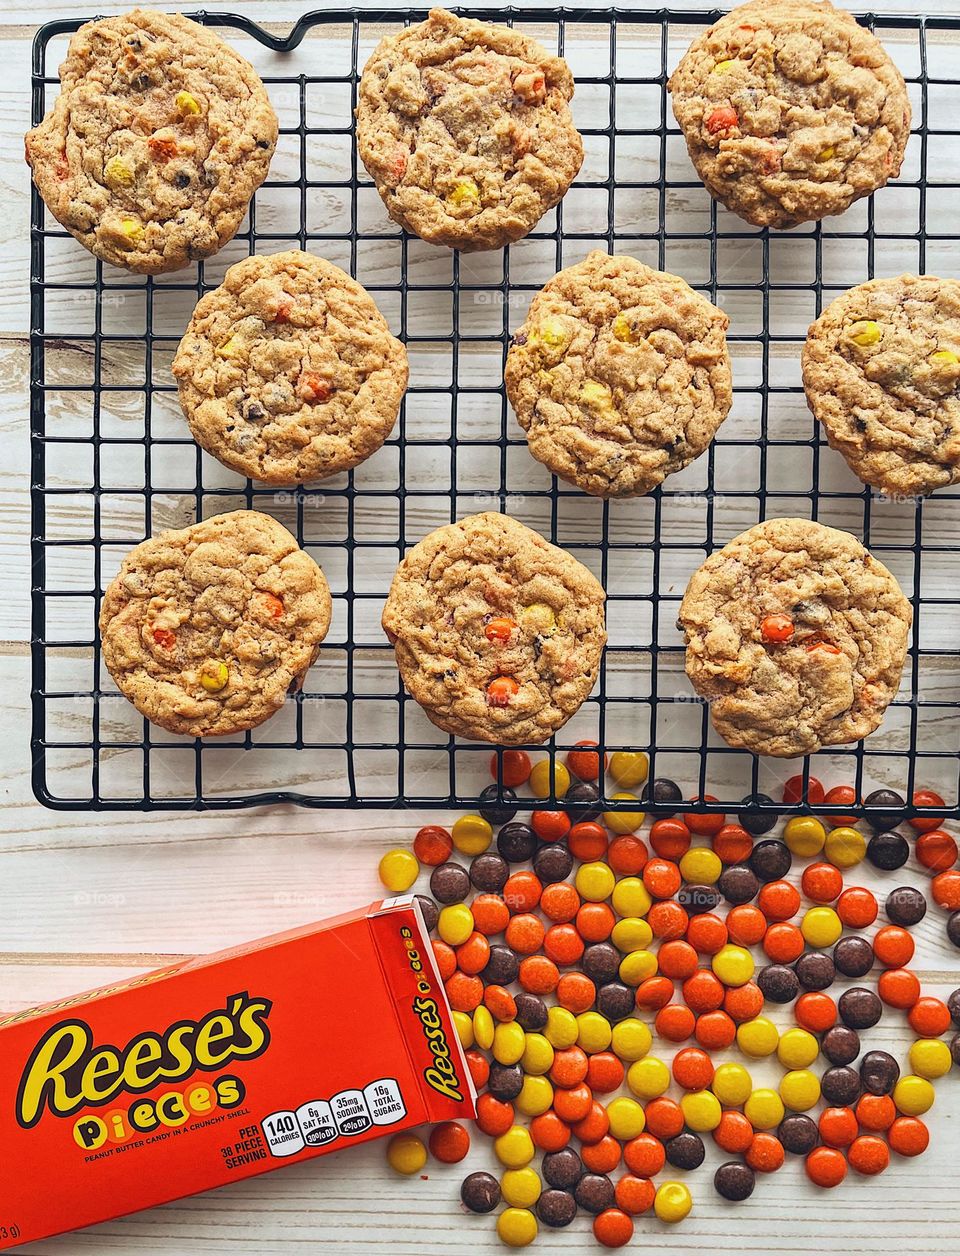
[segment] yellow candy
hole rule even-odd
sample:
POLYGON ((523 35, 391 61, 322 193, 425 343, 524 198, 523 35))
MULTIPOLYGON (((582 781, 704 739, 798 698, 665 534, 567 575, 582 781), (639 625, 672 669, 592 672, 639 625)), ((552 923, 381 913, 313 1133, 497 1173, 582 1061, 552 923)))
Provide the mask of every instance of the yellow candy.
POLYGON ((548 348, 558 348, 565 344, 570 337, 570 332, 567 325, 562 321, 556 318, 548 318, 536 329, 535 339, 548 348))
POLYGON ((785 1114, 784 1103, 777 1091, 767 1088, 758 1088, 753 1091, 744 1104, 744 1114, 756 1130, 769 1130, 780 1124, 785 1114))
POLYGON ((389 1165, 395 1172, 409 1176, 419 1173, 425 1166, 427 1159, 427 1149, 424 1143, 413 1134, 401 1133, 391 1138, 387 1146, 386 1155, 389 1165))
POLYGON ((542 637, 549 637, 556 631, 557 619, 553 608, 544 603, 533 603, 523 608, 520 617, 523 624, 528 630, 542 637))
MULTIPOLYGON (((551 762, 548 758, 534 764, 528 780, 529 787, 534 796, 541 799, 551 797, 551 762)), ((566 793, 570 784, 570 775, 565 765, 558 761, 553 765, 554 779, 554 793, 557 798, 562 798, 566 793)))
POLYGON ((657 1190, 654 1202, 654 1211, 660 1220, 667 1223, 677 1223, 683 1220, 691 1210, 693 1201, 689 1189, 682 1183, 674 1181, 666 1181, 661 1184, 657 1190))
POLYGON ((807 1069, 795 1069, 784 1074, 779 1085, 779 1094, 785 1107, 797 1112, 805 1112, 816 1106, 821 1096, 820 1082, 816 1075, 807 1069))
POLYGON ((532 1139, 527 1129, 516 1124, 494 1141, 494 1152, 502 1164, 509 1168, 520 1168, 526 1166, 534 1157, 535 1151, 532 1139))
POLYGON ((877 322, 870 320, 862 320, 852 325, 849 334, 854 343, 862 347, 866 347, 878 343, 881 339, 883 334, 881 326, 877 322))
MULTIPOLYGON (((603 820, 606 825, 614 834, 621 835, 634 833, 642 826, 646 814, 640 810, 635 811, 611 811, 603 813, 603 820)), ((612 794, 612 800, 623 801, 640 802, 634 795, 627 792, 620 792, 612 794)))
POLYGON ((503 1065, 510 1066, 519 1062, 523 1056, 526 1046, 526 1035, 521 1025, 515 1021, 498 1023, 495 1029, 492 1053, 496 1061, 503 1065))
POLYGON ((241 339, 235 336, 232 336, 216 349, 217 356, 229 359, 242 356, 243 351, 243 345, 241 339))
POLYGON ((624 918, 643 918, 652 906, 652 899, 642 880, 637 877, 624 877, 617 881, 612 893, 612 904, 617 915, 624 918))
POLYGON ((611 756, 609 762, 609 772, 613 780, 620 786, 626 789, 633 789, 643 784, 647 779, 649 768, 648 756, 642 751, 616 751, 611 756))
POLYGON ((683 1094, 680 1100, 680 1106, 687 1126, 698 1133, 709 1132, 717 1128, 722 1116, 721 1104, 715 1093, 709 1090, 702 1090, 683 1094))
POLYGON ((451 827, 451 836, 455 847, 465 855, 476 856, 485 852, 490 846, 493 836, 492 825, 481 816, 470 814, 459 818, 451 827))
POLYGON ((736 63, 734 59, 727 59, 716 62, 711 72, 719 74, 724 74, 729 72, 733 68, 736 63))
POLYGON ((533 1213, 527 1209, 510 1207, 499 1215, 496 1225, 498 1236, 505 1245, 516 1248, 528 1246, 536 1239, 538 1231, 538 1223, 533 1213))
POLYGON ((493 1046, 495 1030, 495 1025, 492 1015, 484 1005, 480 1004, 474 1011, 472 1021, 474 1038, 477 1046, 484 1050, 489 1050, 493 1046))
POLYGON ((462 945, 474 931, 474 921, 472 913, 465 904, 456 904, 443 907, 440 912, 437 927, 437 931, 441 939, 450 946, 455 947, 462 945))
POLYGON ((134 172, 128 163, 118 155, 109 159, 104 165, 104 178, 108 186, 115 188, 129 185, 133 182, 134 172))
POLYGON ((143 234, 143 228, 141 223, 136 218, 128 217, 121 220, 121 229, 124 235, 132 242, 138 240, 143 234))
POLYGON ((834 146, 830 145, 823 148, 818 154, 816 159, 818 163, 823 163, 832 160, 836 154, 836 150, 834 146))
POLYGON ((935 1097, 935 1091, 930 1081, 918 1075, 905 1075, 900 1078, 894 1087, 893 1100, 898 1110, 904 1115, 921 1116, 932 1107, 935 1097))
MULTIPOLYGON (((609 898, 617 883, 613 871, 607 864, 598 861, 581 865, 576 874, 575 885, 582 899, 589 902, 602 902, 609 898)), ((631 911, 629 914, 642 914, 631 911)))
POLYGON ((577 1045, 588 1054, 594 1054, 606 1050, 610 1045, 612 1037, 612 1029, 608 1020, 598 1012, 587 1011, 577 1016, 578 1028, 577 1045))
POLYGON ((637 331, 622 312, 615 317, 612 327, 613 336, 619 341, 625 343, 636 344, 644 338, 641 332, 637 331))
POLYGON ((505 1203, 516 1208, 530 1208, 537 1202, 542 1191, 542 1181, 533 1169, 528 1168, 508 1169, 503 1175, 500 1183, 502 1196, 505 1203))
POLYGON ((630 916, 617 921, 611 933, 611 941, 622 952, 626 953, 631 951, 647 949, 653 937, 652 929, 646 920, 630 916))
POLYGON ((474 1032, 472 1019, 469 1014, 461 1011, 453 1011, 451 1015, 460 1043, 466 1051, 474 1045, 474 1032))
POLYGON ((813 816, 795 816, 788 821, 784 828, 783 839, 792 853, 801 857, 809 858, 821 851, 826 839, 826 831, 822 823, 813 816))
POLYGON ((712 958, 711 965, 714 973, 721 982, 728 986, 737 987, 744 985, 753 977, 755 967, 754 960, 748 949, 732 944, 726 944, 712 958))
POLYGON ((517 1110, 523 1115, 531 1117, 543 1114, 553 1105, 554 1091, 552 1084, 546 1077, 527 1075, 524 1079, 520 1092, 514 1102, 517 1110))
POLYGON ((712 1091, 721 1104, 730 1107, 738 1107, 746 1101, 753 1089, 753 1083, 749 1071, 743 1066, 733 1062, 721 1063, 716 1069, 711 1086, 712 1091))
POLYGON ((776 1051, 779 1040, 779 1033, 775 1025, 768 1019, 761 1016, 741 1024, 737 1030, 737 1043, 743 1053, 754 1058, 761 1058, 769 1055, 776 1051))
POLYGON ((632 986, 638 986, 643 981, 657 973, 658 969, 657 955, 645 949, 628 953, 621 962, 619 968, 620 979, 626 984, 632 986))
POLYGON ((805 913, 800 925, 803 936, 808 945, 816 949, 823 949, 831 947, 839 940, 843 931, 843 925, 835 910, 825 906, 819 906, 810 909, 805 913))
POLYGON ((611 1044, 613 1052, 625 1063, 636 1061, 647 1055, 652 1044, 652 1036, 647 1024, 634 1017, 628 1017, 613 1026, 611 1044))
POLYGON ((468 207, 472 209, 479 208, 480 189, 473 179, 465 178, 457 182, 448 199, 455 207, 468 207))
POLYGON ((567 1009, 557 1006, 551 1006, 548 1010, 547 1024, 544 1029, 544 1035, 556 1051, 576 1044, 579 1031, 576 1017, 567 1009))
POLYGON ((217 662, 204 669, 200 675, 200 683, 207 692, 219 692, 227 685, 229 678, 229 672, 225 663, 217 662))
POLYGON ((941 1039, 919 1039, 912 1044, 909 1053, 909 1063, 915 1074, 924 1079, 936 1079, 950 1071, 953 1062, 950 1048, 941 1039))
POLYGON ((634 1138, 644 1131, 645 1123, 644 1111, 640 1104, 628 1097, 617 1097, 607 1105, 607 1114, 610 1126, 610 1132, 615 1138, 624 1141, 634 1138))
POLYGON ((605 385, 595 380, 587 380, 580 389, 579 399, 586 405, 594 408, 607 409, 612 407, 612 391, 605 385))
POLYGON ((181 114, 189 116, 198 115, 201 111, 200 105, 194 96, 188 92, 183 90, 178 92, 175 98, 175 103, 178 110, 181 114))
POLYGON ((827 835, 824 847, 824 857, 838 868, 844 870, 855 866, 863 860, 866 854, 866 838, 857 829, 845 826, 832 829, 827 835))
POLYGON ((805 1069, 818 1058, 820 1049, 818 1040, 814 1035, 799 1027, 788 1029, 781 1037, 777 1049, 778 1060, 786 1069, 805 1069))
POLYGON ((629 1088, 639 1099, 647 1101, 663 1095, 670 1086, 670 1071, 665 1062, 656 1057, 648 1056, 631 1064, 627 1071, 626 1081, 629 1088))
POLYGON ((393 893, 403 893, 413 885, 419 875, 420 867, 416 856, 406 849, 396 848, 385 853, 380 861, 378 870, 380 879, 384 886, 393 893))
POLYGON ((684 880, 692 884, 714 884, 719 878, 723 870, 723 865, 720 859, 711 849, 704 847, 696 847, 688 850, 680 859, 679 867, 684 880))
POLYGON ((526 1033, 525 1038, 525 1044, 521 1062, 524 1070, 527 1074, 538 1075, 547 1074, 554 1063, 554 1048, 546 1037, 540 1033, 526 1033))
POLYGON ((948 350, 939 350, 930 355, 929 361, 939 364, 948 365, 954 365, 960 363, 960 358, 955 352, 948 350))

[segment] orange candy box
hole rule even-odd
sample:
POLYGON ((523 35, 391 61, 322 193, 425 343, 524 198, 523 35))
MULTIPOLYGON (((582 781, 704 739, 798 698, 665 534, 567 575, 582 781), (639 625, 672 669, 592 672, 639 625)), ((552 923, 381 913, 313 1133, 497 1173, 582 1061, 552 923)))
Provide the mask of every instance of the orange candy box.
POLYGON ((476 1095, 420 913, 408 896, 164 969, 29 1011, 0 1016, 0 1141, 4 1154, 0 1250, 86 1226, 332 1152, 422 1123, 474 1117, 476 1095))

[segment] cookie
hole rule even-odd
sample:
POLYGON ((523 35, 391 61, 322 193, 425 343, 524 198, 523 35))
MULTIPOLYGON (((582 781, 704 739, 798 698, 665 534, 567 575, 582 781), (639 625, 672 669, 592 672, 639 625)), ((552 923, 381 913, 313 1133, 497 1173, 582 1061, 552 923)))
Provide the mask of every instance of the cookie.
POLYGON ((403 683, 434 724, 450 734, 503 745, 544 742, 576 712, 594 687, 605 642, 603 590, 596 578, 578 561, 530 529, 504 515, 489 511, 434 530, 410 550, 395 574, 383 613, 383 628, 394 645, 403 683))
POLYGON ((892 574, 850 534, 808 520, 785 518, 757 524, 714 553, 692 576, 681 605, 678 626, 686 635, 686 672, 698 693, 709 702, 714 727, 731 746, 766 755, 790 757, 860 740, 875 729, 899 687, 912 619, 911 607, 892 574))
POLYGON ((593 251, 582 262, 559 272, 533 300, 526 320, 514 336, 504 369, 507 393, 534 457, 562 478, 600 497, 643 495, 704 452, 729 410, 732 399, 731 367, 725 339, 728 317, 676 276, 656 271, 632 258, 593 251))
POLYGON ((568 65, 519 31, 433 9, 426 22, 381 40, 362 73, 357 110, 357 141, 361 158, 393 220, 428 242, 464 250, 494 249, 525 236, 544 214, 559 202, 581 166, 584 145, 567 108, 575 87, 568 65))
POLYGON ((859 479, 895 497, 922 495, 960 480, 960 281, 904 274, 898 278, 872 280, 847 291, 830 303, 810 328, 802 356, 803 380, 809 407, 823 425, 830 445, 841 453, 859 479))
POLYGON ((43 121, 26 136, 26 155, 37 187, 52 215, 99 259, 144 275, 174 271, 216 252, 236 233, 253 194, 265 178, 278 136, 278 123, 263 84, 250 64, 208 29, 181 16, 137 9, 125 14, 88 23, 75 32, 60 70, 61 92, 43 121))
POLYGON ((860 26, 851 15, 826 3, 805 3, 800 0, 756 0, 725 15, 692 44, 668 82, 675 113, 697 171, 711 195, 753 225, 784 228, 844 212, 852 202, 875 191, 899 173, 910 129, 911 109, 903 77, 875 36, 860 26))
POLYGON ((228 269, 223 285, 200 299, 173 363, 181 405, 195 439, 203 448, 238 473, 269 484, 290 485, 317 479, 354 467, 378 449, 393 429, 409 376, 405 347, 391 335, 386 321, 365 289, 337 266, 304 252, 290 251, 265 257, 251 256, 228 269))
POLYGON ((234 511, 179 530, 171 530, 140 543, 126 557, 106 592, 99 619, 103 659, 120 690, 147 719, 175 733, 196 737, 226 735, 254 727, 270 717, 301 684, 327 633, 331 615, 330 593, 323 572, 282 525, 270 517, 254 511, 234 511))

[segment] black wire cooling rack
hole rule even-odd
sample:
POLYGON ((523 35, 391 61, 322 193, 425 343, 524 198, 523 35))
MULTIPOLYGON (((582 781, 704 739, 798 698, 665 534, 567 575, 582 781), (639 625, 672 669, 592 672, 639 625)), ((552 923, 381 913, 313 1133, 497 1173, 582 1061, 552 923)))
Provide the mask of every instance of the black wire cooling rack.
MULTIPOLYGON (((232 808, 263 804, 474 807, 501 753, 439 734, 404 692, 378 620, 392 572, 405 549, 434 527, 480 509, 501 509, 528 523, 588 563, 608 590, 609 643, 596 693, 544 752, 552 758, 581 738, 649 751, 651 776, 672 777, 690 794, 713 794, 729 812, 746 793, 778 793, 782 778, 799 772, 868 789, 879 780, 912 797, 915 785, 936 787, 960 816, 960 639, 957 632, 958 493, 944 490, 925 502, 883 500, 862 487, 821 441, 799 387, 799 352, 808 324, 836 293, 875 274, 958 273, 954 227, 960 179, 960 18, 862 17, 885 42, 908 80, 915 120, 902 177, 841 217, 786 233, 756 231, 712 203, 693 173, 669 106, 665 80, 694 35, 719 13, 495 9, 470 15, 516 25, 567 57, 578 81, 573 113, 586 142, 585 166, 563 203, 524 240, 501 252, 460 256, 407 237, 389 221, 356 155, 351 122, 361 68, 381 35, 426 16, 422 10, 312 12, 279 36, 238 15, 201 13, 257 65, 281 118, 281 138, 271 172, 237 238, 215 258, 175 275, 143 279, 97 263, 48 216, 35 189, 32 204, 31 301, 33 784, 39 801, 58 809, 232 808), (721 743, 684 676, 676 613, 687 579, 705 555, 759 519, 791 514, 814 517, 856 533, 897 574, 917 617, 901 694, 868 742, 801 762, 758 760, 721 743), (683 276, 729 312, 736 395, 733 411, 707 454, 644 499, 602 502, 554 480, 530 457, 503 395, 502 367, 511 331, 544 281, 595 246, 628 253, 683 276), (411 353, 411 384, 395 435, 368 463, 332 481, 283 493, 241 480, 196 448, 179 413, 169 364, 195 301, 242 255, 300 245, 345 266, 371 291, 411 353), (274 513, 323 565, 335 596, 335 623, 303 691, 262 727, 242 736, 200 744, 152 728, 117 692, 101 663, 96 627, 99 599, 127 549, 154 532, 240 505, 274 513)), ((39 121, 57 91, 56 66, 79 20, 44 25, 33 46, 33 121, 39 121)))

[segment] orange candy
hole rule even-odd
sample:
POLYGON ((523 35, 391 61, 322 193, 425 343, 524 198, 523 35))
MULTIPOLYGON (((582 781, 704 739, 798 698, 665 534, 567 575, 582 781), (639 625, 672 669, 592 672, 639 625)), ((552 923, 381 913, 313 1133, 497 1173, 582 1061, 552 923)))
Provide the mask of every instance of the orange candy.
POLYGON ((761 1013, 765 1000, 762 992, 757 984, 751 981, 739 987, 730 987, 725 990, 723 1009, 732 1020, 738 1024, 753 1019, 761 1013))
POLYGON ((691 917, 687 930, 687 942, 700 954, 715 955, 728 941, 727 926, 721 918, 712 913, 702 913, 691 917))
POLYGON ((763 940, 763 948, 769 959, 774 963, 792 964, 805 950, 805 941, 799 928, 789 923, 775 923, 768 928, 763 940))
POLYGON ((847 1148, 858 1135, 859 1127, 857 1117, 851 1108, 844 1106, 826 1107, 821 1113, 818 1124, 821 1140, 828 1146, 836 1148, 847 1148))
POLYGON ((763 885, 760 890, 757 901, 759 907, 768 920, 773 922, 790 920, 799 910, 801 903, 800 892, 787 880, 776 880, 763 885))
POLYGON ((446 862, 452 853, 453 849, 452 837, 446 829, 440 826, 429 825, 420 828, 415 836, 413 844, 413 851, 420 863, 429 866, 437 866, 446 862))
POLYGON ((691 832, 683 821, 675 817, 656 819, 650 829, 650 844, 657 855, 664 859, 677 861, 691 846, 691 832))
POLYGON ((549 920, 556 923, 567 923, 575 919, 581 905, 579 893, 573 885, 567 882, 557 882, 545 887, 541 896, 540 909, 549 920))
POLYGON ((478 931, 474 931, 468 939, 455 950, 457 964, 461 971, 469 975, 477 975, 485 968, 490 956, 490 945, 485 936, 478 931))
POLYGON ((849 1147, 847 1154, 848 1163, 855 1171, 865 1176, 874 1176, 884 1171, 889 1165, 889 1149, 887 1143, 876 1135, 868 1134, 856 1138, 849 1147))
POLYGON ((649 853, 645 843, 639 838, 633 835, 624 835, 616 837, 607 850, 607 863, 619 876, 635 876, 641 873, 649 858, 649 853))
POLYGON ((457 964, 454 950, 440 939, 433 939, 432 946, 440 977, 446 982, 456 971, 457 964))
POLYGON ((568 836, 568 848, 575 858, 585 863, 604 859, 608 849, 608 836, 605 829, 599 824, 593 821, 582 821, 573 825, 568 836))
POLYGON ((660 1139, 646 1131, 625 1143, 623 1151, 624 1162, 631 1172, 643 1178, 654 1178, 665 1166, 665 1148, 660 1139))
POLYGON ((563 811, 536 810, 532 813, 530 824, 541 841, 548 842, 555 842, 562 841, 570 831, 571 821, 567 812, 563 811))
POLYGON ((741 826, 737 824, 725 824, 712 839, 712 847, 714 852, 723 863, 729 865, 747 862, 751 854, 754 843, 753 837, 741 826))
POLYGON ((559 969, 552 960, 542 955, 531 955, 521 961, 519 968, 519 984, 528 992, 540 995, 552 993, 557 987, 560 977, 559 969))
POLYGON ((572 1126, 573 1133, 583 1144, 587 1145, 598 1142, 609 1134, 609 1120, 605 1107, 598 1100, 593 1100, 586 1115, 572 1126))
POLYGON ((588 1060, 585 1052, 576 1045, 560 1049, 555 1051, 554 1058, 549 1074, 551 1081, 556 1085, 562 1088, 577 1086, 586 1079, 588 1068, 588 1060))
MULTIPOLYGON (((787 643, 793 638, 795 631, 794 623, 787 614, 775 613, 767 616, 760 623, 760 633, 764 641, 771 643, 787 643)), ((708 122, 708 128, 712 131, 736 125, 736 113, 732 110, 728 111, 734 115, 732 121, 723 120, 719 121, 715 115, 726 112, 723 110, 715 110, 708 122)))
POLYGON ((544 953, 560 966, 570 966, 576 963, 582 956, 585 948, 583 940, 572 924, 555 924, 547 931, 543 941, 544 953))
POLYGON ((554 1109, 563 1121, 573 1123, 582 1120, 590 1110, 593 1100, 592 1091, 584 1081, 570 1086, 559 1089, 554 1093, 554 1109))
POLYGON ((496 751, 491 757, 489 767, 491 776, 494 781, 501 781, 503 785, 512 788, 525 784, 529 778, 532 768, 532 764, 529 754, 521 750, 504 750, 498 754, 502 762, 502 768, 498 768, 498 755, 496 751))
POLYGON ((479 1128, 489 1137, 495 1138, 507 1132, 513 1125, 515 1121, 515 1111, 512 1103, 497 1100, 488 1091, 478 1096, 476 1122, 479 1128))
POLYGON ((736 1039, 736 1024, 729 1014, 721 1009, 703 1014, 697 1018, 695 1035, 699 1043, 708 1050, 722 1050, 731 1046, 736 1039))
POLYGON ((802 775, 794 775, 783 784, 782 797, 784 803, 793 804, 805 800, 810 806, 817 806, 825 801, 825 792, 822 783, 815 777, 809 775, 806 788, 804 786, 802 775))
POLYGON ((533 956, 539 951, 544 941, 545 933, 543 924, 539 917, 529 912, 514 915, 505 929, 505 941, 518 955, 533 956))
POLYGON ((880 974, 878 982, 878 992, 882 1000, 889 1006, 904 1010, 911 1009, 921 996, 921 985, 915 974, 906 968, 889 968, 880 974))
POLYGON ((803 892, 812 902, 823 905, 834 902, 843 891, 843 880, 841 871, 833 865, 825 862, 818 862, 809 865, 803 872, 801 882, 803 892))
POLYGON ((720 1148, 730 1154, 743 1154, 751 1145, 755 1136, 754 1128, 746 1116, 734 1109, 723 1110, 720 1122, 713 1132, 714 1140, 720 1148))
POLYGON ((483 1052, 475 1049, 471 1049, 465 1052, 465 1058, 475 1086, 478 1091, 482 1090, 488 1083, 490 1071, 490 1064, 483 1052))
MULTIPOLYGON (((599 754, 594 748, 599 743, 591 740, 580 740, 568 753, 566 757, 566 764, 571 773, 582 781, 597 781, 600 775, 601 767, 599 754)), ((603 755, 603 771, 607 768, 607 754, 603 755)))
POLYGON ((653 1203, 656 1191, 655 1185, 649 1178, 636 1176, 631 1173, 622 1175, 615 1186, 615 1196, 618 1207, 624 1212, 630 1215, 640 1215, 649 1210, 653 1203))
POLYGON ((783 1146, 777 1137, 767 1132, 756 1132, 745 1154, 746 1163, 757 1172, 769 1173, 774 1172, 781 1168, 785 1159, 785 1154, 783 1146))
POLYGON ((434 1158, 442 1163, 458 1163, 466 1157, 470 1148, 470 1136, 466 1128, 458 1122, 446 1121, 434 1126, 429 1137, 429 1149, 434 1158))
POLYGON ((597 903, 589 902, 582 905, 576 914, 576 926, 582 938, 588 943, 592 943, 604 941, 609 938, 617 919, 613 911, 607 903, 597 903))
POLYGON ((502 892, 503 899, 513 913, 531 912, 538 906, 543 890, 542 884, 534 872, 527 870, 520 870, 508 877, 502 892))
POLYGON ((605 1051, 595 1053, 589 1057, 586 1081, 594 1093, 601 1094, 611 1093, 619 1089, 623 1082, 625 1074, 624 1065, 613 1052, 605 1051))
POLYGON ((946 1033, 952 1022, 951 1013, 945 1002, 935 996, 923 996, 908 1011, 907 1019, 911 1027, 919 1036, 927 1038, 936 1038, 946 1033))
MULTIPOLYGON (((944 807, 945 803, 943 798, 933 790, 925 789, 914 790, 912 802, 915 807, 944 807)), ((935 815, 913 817, 908 822, 917 832, 926 833, 937 829, 944 817, 935 815)))
POLYGON ((488 937, 496 936, 504 931, 510 919, 509 909, 501 896, 494 893, 484 893, 476 896, 470 906, 476 930, 488 937))
POLYGON ((725 987, 710 969, 698 969, 695 973, 685 980, 682 985, 683 998, 689 1008, 695 1013, 713 1012, 723 1006, 725 987))
POLYGON ((648 912, 646 918, 655 936, 662 939, 681 939, 685 934, 689 920, 688 913, 680 904, 672 900, 654 902, 648 912))
POLYGON ((658 1097, 647 1104, 645 1108, 646 1131, 661 1140, 667 1140, 675 1137, 683 1130, 685 1122, 682 1110, 674 1100, 666 1097, 658 1097))
POLYGON ((600 1174, 608 1174, 617 1168, 621 1161, 622 1151, 620 1141, 608 1134, 593 1143, 582 1144, 580 1151, 581 1161, 592 1172, 600 1174))
POLYGON ((897 1111, 893 1099, 888 1095, 875 1095, 867 1093, 863 1095, 857 1103, 856 1116, 861 1129, 879 1132, 887 1131, 896 1119, 897 1111))
POLYGON ((576 1015, 586 1011, 593 1007, 596 997, 596 988, 594 982, 582 972, 571 972, 561 975, 556 988, 556 997, 559 1005, 576 1015))
POLYGON ((812 1033, 824 1033, 835 1024, 837 1019, 837 1008, 833 998, 821 992, 809 991, 800 996, 795 1005, 795 1018, 798 1024, 812 1033))
POLYGON ((634 1223, 626 1211, 619 1208, 608 1208, 595 1217, 593 1223, 593 1235, 601 1245, 612 1249, 622 1247, 630 1242, 634 1234, 634 1223))
POLYGON ((842 892, 836 903, 835 909, 843 924, 851 928, 865 928, 876 920, 879 910, 876 898, 869 890, 863 887, 850 887, 842 892))
POLYGON ((730 941, 738 945, 749 947, 760 942, 764 936, 767 928, 767 919, 757 907, 748 904, 734 907, 727 913, 726 924, 730 941))
POLYGON ((658 1011, 669 1003, 674 995, 674 982, 663 975, 648 978, 639 984, 636 990, 636 1005, 638 1009, 658 1011))
POLYGON ((876 957, 885 967, 902 968, 912 960, 915 950, 914 940, 908 931, 898 926, 888 925, 878 930, 873 939, 873 946, 876 957))
POLYGON ((929 1144, 929 1131, 924 1122, 917 1117, 900 1116, 893 1122, 888 1131, 888 1144, 900 1156, 910 1157, 922 1154, 929 1144))
MULTIPOLYGON (((824 797, 824 804, 848 806, 858 803, 856 791, 851 785, 840 785, 831 788, 824 797)), ((833 827, 848 826, 856 825, 857 817, 850 814, 839 814, 833 813, 823 818, 833 827)))
POLYGON ((531 1119, 529 1128, 531 1137, 537 1147, 546 1152, 555 1152, 563 1149, 569 1142, 571 1135, 570 1126, 559 1117, 555 1110, 551 1109, 531 1119))
POLYGON ((484 634, 488 641, 497 644, 504 644, 508 643, 512 634, 517 627, 516 622, 508 617, 504 616, 493 616, 484 627, 484 634))
MULTIPOLYGON (((691 833, 701 836, 712 837, 719 833, 726 823, 726 816, 722 813, 706 813, 690 812, 684 814, 683 819, 691 833)), ((705 794, 702 801, 709 803, 718 801, 713 795, 705 794)), ((695 802, 700 801, 696 796, 690 801, 695 802)))
POLYGON ((655 1018, 654 1026, 657 1033, 662 1037, 675 1042, 680 1042, 689 1038, 694 1032, 696 1020, 694 1013, 686 1006, 676 1003, 670 1003, 661 1008, 655 1018))
POLYGON ((827 1147, 817 1147, 806 1156, 805 1167, 808 1176, 815 1185, 826 1188, 836 1187, 844 1180, 847 1170, 847 1162, 840 1151, 827 1147))
POLYGON ((920 863, 931 872, 938 874, 953 868, 958 858, 958 844, 951 835, 939 829, 921 833, 915 844, 915 853, 920 863))
POLYGON ((652 897, 661 900, 671 899, 678 891, 682 883, 682 877, 678 866, 671 861, 659 857, 650 859, 645 866, 642 876, 643 882, 652 897))
POLYGON ((482 1003, 484 996, 484 986, 480 977, 471 975, 461 972, 455 972, 444 984, 451 1008, 456 1011, 472 1012, 482 1003))
POLYGON ((935 902, 943 909, 952 912, 960 909, 960 871, 950 870, 940 873, 934 877, 931 883, 931 891, 935 902))
POLYGON ((484 994, 484 1004, 495 1020, 502 1022, 507 1022, 515 1019, 517 1010, 515 998, 505 987, 495 984, 491 984, 486 987, 484 994))
POLYGON ((697 952, 686 940, 670 940, 662 943, 657 954, 659 970, 665 977, 675 980, 683 980, 693 975, 697 970, 699 963, 697 952))
POLYGON ((493 707, 507 707, 520 690, 519 682, 511 676, 502 675, 496 677, 487 685, 486 692, 487 704, 493 707))
POLYGON ((673 1059, 672 1071, 675 1081, 683 1088, 690 1091, 696 1091, 708 1088, 713 1080, 714 1068, 711 1058, 706 1052, 698 1048, 688 1047, 678 1052, 673 1059))

